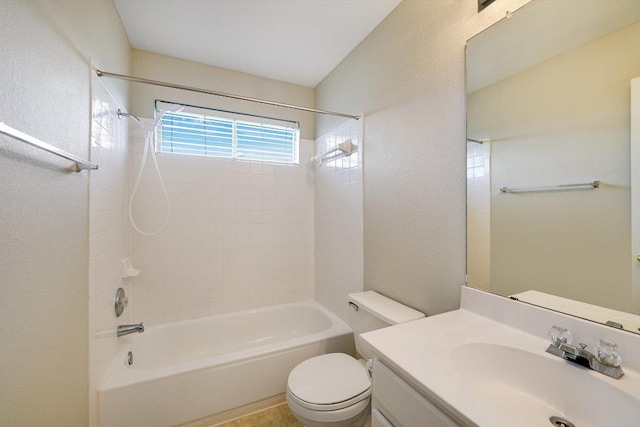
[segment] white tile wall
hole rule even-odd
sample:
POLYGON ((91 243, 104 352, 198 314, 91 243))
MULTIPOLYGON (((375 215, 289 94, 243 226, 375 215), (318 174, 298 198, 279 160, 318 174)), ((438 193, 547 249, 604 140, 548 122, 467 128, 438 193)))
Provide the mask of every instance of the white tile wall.
POLYGON ((358 146, 358 152, 348 157, 326 163, 316 168, 315 177, 315 299, 344 320, 350 322, 347 302, 349 293, 363 291, 363 285, 362 176, 362 120, 348 122, 316 140, 316 153, 326 152, 345 140, 350 139, 358 146))
POLYGON ((90 330, 90 387, 91 405, 95 404, 96 390, 106 370, 117 351, 118 344, 115 332, 117 325, 130 322, 129 310, 125 310, 123 316, 116 318, 113 305, 113 298, 118 287, 123 287, 130 295, 130 285, 120 277, 120 260, 129 252, 130 228, 122 209, 128 193, 128 172, 129 156, 127 144, 127 128, 117 116, 118 105, 99 79, 95 75, 92 79, 92 110, 90 160, 100 166, 98 170, 90 171, 89 220, 90 257, 89 262, 90 330))
MULTIPOLYGON (((289 166, 170 154, 158 154, 158 160, 170 199, 171 213, 167 228, 157 236, 146 237, 132 230, 132 255, 134 266, 143 272, 132 280, 131 306, 134 320, 154 324, 314 298, 314 182, 313 169, 308 161, 313 154, 313 141, 300 140, 300 166, 289 166)), ((161 227, 166 210, 164 196, 149 159, 133 205, 134 217, 142 231, 153 232, 161 227)), ((142 154, 144 135, 140 128, 132 124, 130 128, 131 140, 131 187, 136 177, 142 154)))
POLYGON ((490 142, 479 143, 467 142, 467 283, 476 288, 490 290, 490 211, 491 191, 490 168, 490 142))

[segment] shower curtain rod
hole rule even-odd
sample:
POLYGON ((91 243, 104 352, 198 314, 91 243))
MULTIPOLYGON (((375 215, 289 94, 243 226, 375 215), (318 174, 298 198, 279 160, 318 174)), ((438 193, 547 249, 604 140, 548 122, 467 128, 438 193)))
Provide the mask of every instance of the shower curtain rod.
POLYGON ((96 69, 96 73, 98 77, 103 77, 112 78, 146 84, 170 88, 217 96, 263 104, 315 113, 322 114, 344 117, 359 120, 360 116, 342 113, 310 108, 254 98, 231 94, 175 84, 136 77, 108 72, 96 69))

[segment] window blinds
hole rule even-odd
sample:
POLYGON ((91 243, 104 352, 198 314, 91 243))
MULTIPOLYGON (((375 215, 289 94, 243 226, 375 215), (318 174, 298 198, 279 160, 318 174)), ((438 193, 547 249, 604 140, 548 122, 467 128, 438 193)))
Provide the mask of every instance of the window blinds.
POLYGON ((186 112, 166 113, 161 121, 160 144, 160 152, 169 153, 199 155, 257 161, 293 164, 298 162, 298 146, 299 130, 292 126, 280 126, 271 124, 224 118, 186 112))

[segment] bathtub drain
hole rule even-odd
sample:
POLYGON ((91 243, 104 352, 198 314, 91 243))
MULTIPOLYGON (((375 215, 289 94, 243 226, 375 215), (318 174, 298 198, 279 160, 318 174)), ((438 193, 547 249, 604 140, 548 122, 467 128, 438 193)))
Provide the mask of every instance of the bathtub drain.
POLYGON ((127 357, 127 362, 130 367, 133 363, 133 355, 132 351, 129 351, 127 357))
POLYGON ((575 427, 574 424, 567 420, 560 417, 553 416, 549 419, 551 423, 552 424, 557 427, 575 427))

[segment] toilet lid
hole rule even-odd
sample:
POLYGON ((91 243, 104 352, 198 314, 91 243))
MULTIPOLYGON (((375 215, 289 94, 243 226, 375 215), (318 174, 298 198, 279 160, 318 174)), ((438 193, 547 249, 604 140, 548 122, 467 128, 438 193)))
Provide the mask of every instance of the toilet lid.
POLYGON ((310 403, 321 405, 328 405, 349 400, 365 392, 372 386, 365 367, 353 357, 340 353, 334 353, 314 357, 303 362, 294 368, 289 375, 288 388, 297 398, 310 403))

